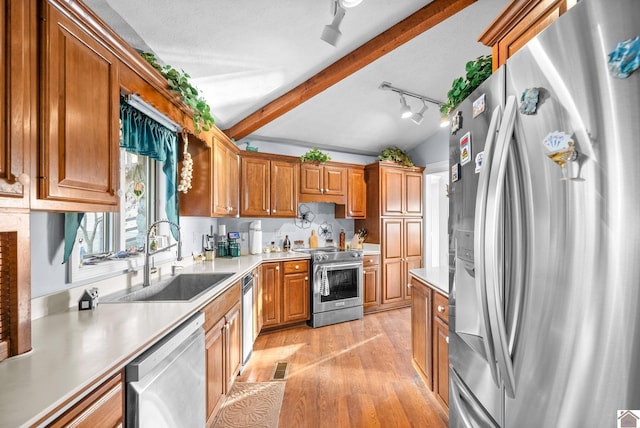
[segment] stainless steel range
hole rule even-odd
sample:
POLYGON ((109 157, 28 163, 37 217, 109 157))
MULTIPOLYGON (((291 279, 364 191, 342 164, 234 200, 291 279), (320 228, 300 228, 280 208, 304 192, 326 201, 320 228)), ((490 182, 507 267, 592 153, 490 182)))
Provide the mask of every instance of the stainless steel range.
POLYGON ((296 250, 311 253, 311 268, 312 272, 311 293, 311 314, 309 323, 313 328, 363 318, 363 260, 362 251, 356 250, 339 251, 335 248, 313 248, 315 249, 296 250))

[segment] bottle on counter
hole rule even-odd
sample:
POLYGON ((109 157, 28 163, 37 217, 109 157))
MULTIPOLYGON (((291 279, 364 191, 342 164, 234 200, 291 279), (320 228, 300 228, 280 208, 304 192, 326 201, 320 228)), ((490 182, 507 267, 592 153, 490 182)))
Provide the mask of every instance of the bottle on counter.
POLYGON ((283 251, 285 252, 289 252, 291 249, 291 243, 288 237, 288 235, 285 235, 285 238, 283 242, 283 251))
POLYGON ((318 237, 316 234, 315 230, 312 229, 310 238, 309 239, 309 247, 312 248, 317 248, 318 246, 318 237))
POLYGON ((344 251, 345 249, 345 245, 346 235, 344 229, 341 229, 339 236, 339 249, 340 251, 344 251))

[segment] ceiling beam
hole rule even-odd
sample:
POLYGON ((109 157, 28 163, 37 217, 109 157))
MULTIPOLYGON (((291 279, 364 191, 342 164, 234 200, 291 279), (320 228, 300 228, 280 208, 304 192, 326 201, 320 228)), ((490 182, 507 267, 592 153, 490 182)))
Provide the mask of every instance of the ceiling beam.
POLYGON ((435 0, 346 55, 309 79, 253 113, 230 128, 224 131, 229 137, 238 140, 243 138, 335 84, 417 36, 428 30, 472 4, 478 0, 435 0))

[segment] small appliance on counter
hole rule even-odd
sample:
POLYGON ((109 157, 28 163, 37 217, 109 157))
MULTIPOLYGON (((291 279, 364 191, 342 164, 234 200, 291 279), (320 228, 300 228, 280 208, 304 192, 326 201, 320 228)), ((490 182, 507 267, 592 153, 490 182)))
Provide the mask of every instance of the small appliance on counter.
POLYGON ((249 227, 250 251, 251 254, 258 254, 262 253, 262 236, 261 223, 260 219, 255 221, 251 222, 249 227))
POLYGON ((239 257, 240 255, 240 244, 239 242, 240 236, 239 232, 229 232, 228 235, 228 255, 232 257, 239 257))
POLYGON ((224 257, 228 255, 228 253, 226 227, 225 225, 218 225, 218 232, 217 255, 219 257, 224 257))

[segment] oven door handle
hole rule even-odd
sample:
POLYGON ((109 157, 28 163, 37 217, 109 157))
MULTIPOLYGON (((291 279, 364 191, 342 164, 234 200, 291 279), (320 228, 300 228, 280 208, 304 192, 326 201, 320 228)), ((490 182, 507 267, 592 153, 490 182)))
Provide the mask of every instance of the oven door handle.
POLYGON ((329 270, 333 270, 337 268, 340 269, 359 268, 363 266, 362 262, 358 263, 336 263, 318 264, 315 266, 319 269, 323 268, 329 270))

